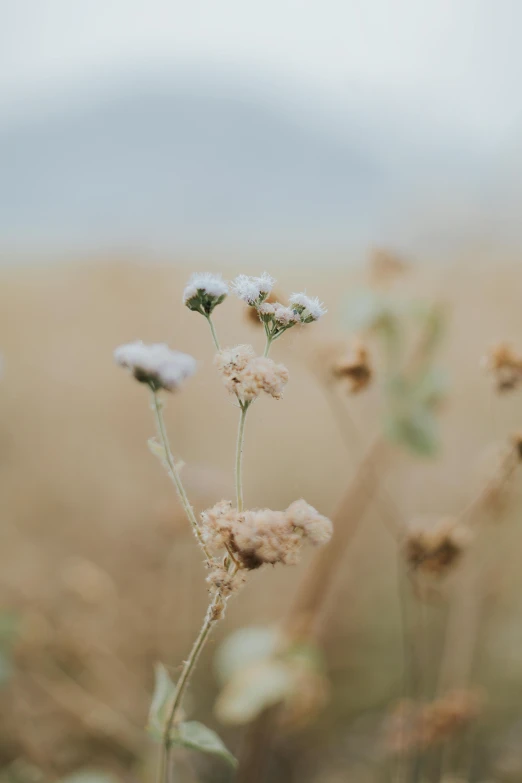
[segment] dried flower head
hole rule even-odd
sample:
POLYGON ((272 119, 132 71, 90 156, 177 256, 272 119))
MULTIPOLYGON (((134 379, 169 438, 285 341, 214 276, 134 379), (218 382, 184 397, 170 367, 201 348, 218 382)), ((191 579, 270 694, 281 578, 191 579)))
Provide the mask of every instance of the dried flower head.
POLYGON ((148 384, 154 391, 164 389, 171 392, 177 390, 184 380, 195 373, 197 366, 196 360, 190 355, 169 349, 165 343, 148 345, 140 341, 124 344, 116 348, 113 355, 117 364, 130 370, 135 378, 140 382, 148 384))
POLYGON ((347 381, 349 393, 355 394, 365 389, 370 384, 372 377, 372 369, 370 363, 368 349, 360 340, 356 340, 353 344, 348 352, 341 358, 336 361, 333 368, 334 377, 347 381))
POLYGON ((304 500, 300 499, 292 503, 286 510, 286 515, 291 524, 296 528, 301 529, 305 537, 314 545, 321 545, 326 543, 331 539, 333 532, 333 526, 331 520, 321 514, 304 500))
POLYGON ((252 401, 263 391, 276 399, 280 399, 289 376, 288 371, 282 364, 277 364, 272 360, 266 357, 256 357, 253 348, 247 345, 242 345, 232 348, 224 349, 217 353, 215 360, 216 366, 228 391, 236 396, 243 402, 252 401))
POLYGON ((496 387, 498 392, 504 392, 516 389, 522 382, 522 358, 508 343, 499 343, 491 348, 488 353, 484 358, 482 363, 486 370, 494 376, 496 387))
POLYGON ((415 520, 409 525, 404 544, 404 551, 406 559, 411 568, 422 573, 438 576, 444 575, 453 566, 458 562, 470 541, 470 535, 469 531, 450 517, 424 518, 415 520))
MULTIPOLYGON (((317 546, 326 543, 330 538, 332 530, 332 523, 303 500, 294 502, 286 511, 276 511, 269 509, 251 510, 239 513, 229 501, 222 501, 201 514, 201 526, 204 539, 209 551, 216 555, 225 548, 230 550, 243 569, 254 570, 265 564, 293 564, 297 562, 300 550, 305 540, 317 546)), ((221 580, 222 576, 217 572, 211 579, 211 583, 221 580)))
POLYGON ((235 572, 230 572, 224 564, 215 564, 206 580, 209 585, 209 589, 211 593, 219 593, 224 599, 239 591, 246 581, 246 574, 241 569, 235 572))
POLYGON ((462 689, 450 691, 432 702, 423 705, 410 700, 403 700, 396 706, 385 727, 385 743, 389 751, 396 753, 406 753, 418 750, 423 750, 435 746, 452 737, 480 715, 482 700, 479 694, 475 691, 462 689))
POLYGON ((216 306, 223 302, 228 294, 228 286, 219 274, 205 273, 195 273, 191 277, 183 292, 183 302, 189 309, 200 313, 206 316, 210 315, 216 306))
POLYGON ((318 297, 310 297, 303 293, 293 293, 289 300, 290 307, 299 314, 301 323, 310 323, 319 320, 327 311, 323 304, 319 301, 318 297))
POLYGON ((242 274, 235 278, 231 285, 231 287, 236 296, 251 306, 257 306, 266 300, 273 288, 275 281, 270 275, 265 272, 260 277, 253 277, 242 274))

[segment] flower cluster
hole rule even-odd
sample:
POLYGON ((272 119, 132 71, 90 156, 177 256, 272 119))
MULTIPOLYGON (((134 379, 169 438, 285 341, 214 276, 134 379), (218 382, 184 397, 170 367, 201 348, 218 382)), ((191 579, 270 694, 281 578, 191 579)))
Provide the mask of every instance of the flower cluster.
POLYGON ((265 301, 271 292, 275 282, 274 278, 265 272, 260 277, 254 277, 241 274, 232 282, 231 287, 236 296, 251 306, 257 307, 265 301))
POLYGON ((355 341, 348 352, 335 362, 333 369, 334 378, 347 381, 349 393, 355 394, 365 389, 370 383, 373 375, 370 363, 368 349, 361 341, 355 341))
POLYGON ((310 323, 317 320, 327 311, 317 298, 312 298, 303 293, 293 294, 290 298, 288 307, 275 300, 271 295, 275 280, 265 272, 261 277, 251 277, 244 275, 239 275, 233 282, 231 286, 234 293, 251 307, 265 327, 267 337, 271 341, 279 337, 288 329, 298 324, 310 323))
POLYGON ((190 355, 169 349, 167 345, 163 343, 151 344, 147 345, 140 340, 117 347, 113 355, 117 364, 129 370, 139 382, 148 384, 155 391, 162 389, 173 392, 177 390, 185 379, 194 374, 197 366, 196 360, 190 355))
POLYGON ((228 391, 236 396, 243 403, 252 401, 263 392, 277 399, 281 398, 289 376, 288 371, 284 365, 276 363, 269 358, 256 356, 253 347, 245 344, 221 350, 216 354, 215 364, 228 391))
POLYGON ((498 392, 504 392, 513 390, 519 387, 522 383, 522 358, 508 343, 500 343, 492 347, 483 360, 483 365, 487 371, 491 373, 495 379, 496 387, 498 392))
MULTIPOLYGON (((276 511, 269 509, 250 510, 239 513, 230 502, 222 501, 201 514, 201 526, 206 546, 212 554, 217 555, 226 547, 245 570, 256 570, 264 564, 293 564, 297 562, 300 550, 305 540, 314 545, 326 544, 332 536, 332 523, 302 499, 291 504, 286 511, 276 511)), ((220 576, 213 573, 210 580, 212 584, 220 576)))
POLYGON ((462 689, 449 691, 439 698, 427 704, 420 704, 410 700, 404 700, 399 703, 386 723, 385 739, 388 750, 394 753, 406 753, 416 750, 425 750, 449 739, 478 717, 482 707, 480 695, 476 691, 462 689))
POLYGON ((209 273, 196 273, 193 274, 183 292, 183 302, 189 309, 200 313, 206 317, 210 316, 215 307, 223 302, 229 292, 228 286, 220 275, 209 273))
POLYGON ((432 519, 421 519, 415 520, 409 525, 404 544, 404 551, 406 560, 411 568, 422 573, 437 576, 443 576, 453 566, 458 562, 470 542, 470 535, 469 530, 458 524, 455 519, 447 517, 432 519))

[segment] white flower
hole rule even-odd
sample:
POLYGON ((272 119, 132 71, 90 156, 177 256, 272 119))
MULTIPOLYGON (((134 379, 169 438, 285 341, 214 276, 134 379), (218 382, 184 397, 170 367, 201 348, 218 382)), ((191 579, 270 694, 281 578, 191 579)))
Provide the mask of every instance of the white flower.
POLYGON ((175 392, 185 379, 194 374, 197 366, 196 360, 190 355, 169 349, 165 343, 145 345, 141 340, 118 346, 114 352, 114 358, 117 364, 130 370, 135 378, 140 382, 149 384, 154 390, 163 389, 175 392))
POLYGON ((299 313, 302 323, 309 323, 317 320, 327 312, 327 311, 323 304, 319 301, 318 297, 310 297, 303 293, 295 293, 289 299, 290 305, 299 313))
POLYGON ((288 327, 300 321, 300 315, 296 311, 291 308, 278 303, 276 303, 274 310, 274 317, 278 326, 288 327))
POLYGON ((243 274, 238 276, 231 284, 232 289, 239 298, 251 305, 261 304, 269 294, 274 286, 275 280, 265 272, 259 277, 251 277, 243 274))
POLYGON ((191 276, 183 292, 183 303, 192 310, 198 311, 205 315, 209 315, 217 304, 220 304, 226 297, 229 291, 227 284, 222 278, 221 275, 209 273, 196 273, 191 276))

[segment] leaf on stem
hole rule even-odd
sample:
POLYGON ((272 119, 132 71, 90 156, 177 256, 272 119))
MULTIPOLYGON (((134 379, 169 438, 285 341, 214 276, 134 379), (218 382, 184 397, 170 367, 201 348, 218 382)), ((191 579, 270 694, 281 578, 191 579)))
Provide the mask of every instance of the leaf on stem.
POLYGON ((175 729, 174 727, 171 737, 171 741, 173 745, 187 748, 208 754, 214 755, 221 758, 233 767, 237 767, 237 760, 227 748, 221 739, 215 732, 199 722, 193 721, 180 723, 175 729))
POLYGON ((149 712, 149 716, 147 730, 155 739, 162 739, 165 722, 168 716, 168 706, 174 697, 175 689, 175 685, 169 675, 164 665, 158 662, 155 667, 155 687, 149 712))

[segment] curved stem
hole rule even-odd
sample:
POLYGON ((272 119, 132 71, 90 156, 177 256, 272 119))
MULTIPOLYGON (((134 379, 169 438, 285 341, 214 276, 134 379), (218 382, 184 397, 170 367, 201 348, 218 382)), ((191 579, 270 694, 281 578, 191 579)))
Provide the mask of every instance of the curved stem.
POLYGON ((152 406, 155 416, 157 430, 160 441, 164 451, 166 468, 169 475, 176 488, 178 495, 194 533, 208 561, 210 558, 201 534, 192 506, 191 506, 173 457, 170 446, 162 412, 162 404, 156 391, 152 391, 152 406))
POLYGON ((165 779, 165 773, 170 764, 170 752, 171 744, 170 733, 175 722, 176 714, 181 706, 187 686, 200 654, 214 625, 218 620, 221 614, 215 609, 222 600, 221 594, 217 593, 212 600, 207 610, 203 624, 191 650, 190 654, 183 667, 181 675, 178 681, 169 713, 165 726, 163 737, 164 756, 165 760, 161 766, 163 773, 163 779, 165 779))
POLYGON ((220 346, 214 324, 210 315, 207 315, 206 317, 210 327, 214 343, 217 350, 217 351, 221 351, 220 346))
POLYGON ((236 453, 236 467, 235 471, 236 485, 236 505, 239 512, 243 512, 243 497, 242 474, 242 462, 244 439, 244 434, 246 414, 249 408, 250 402, 243 402, 245 403, 240 403, 241 411, 238 430, 236 453))

